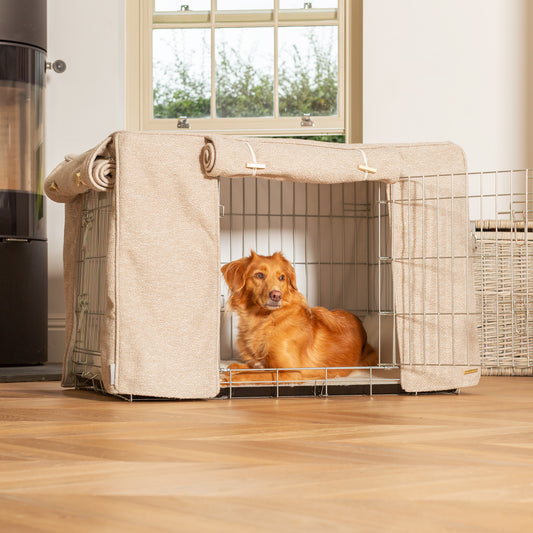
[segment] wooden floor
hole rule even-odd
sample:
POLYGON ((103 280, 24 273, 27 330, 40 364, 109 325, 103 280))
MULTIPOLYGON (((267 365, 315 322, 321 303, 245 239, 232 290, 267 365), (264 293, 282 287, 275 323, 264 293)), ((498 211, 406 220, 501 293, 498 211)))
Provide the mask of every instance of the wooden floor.
POLYGON ((0 532, 62 532, 307 532, 480 532, 533 531, 533 378, 482 378, 481 385, 457 395, 381 396, 368 397, 191 401, 187 402, 127 402, 87 392, 60 389, 59 383, 0 384, 0 532))

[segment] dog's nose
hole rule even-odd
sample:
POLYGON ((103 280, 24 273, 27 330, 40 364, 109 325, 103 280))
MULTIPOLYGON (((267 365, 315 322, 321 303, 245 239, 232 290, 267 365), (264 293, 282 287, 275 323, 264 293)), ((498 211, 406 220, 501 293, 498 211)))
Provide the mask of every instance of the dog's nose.
POLYGON ((270 299, 274 302, 278 302, 281 301, 282 297, 282 293, 278 290, 272 290, 269 295, 270 299))

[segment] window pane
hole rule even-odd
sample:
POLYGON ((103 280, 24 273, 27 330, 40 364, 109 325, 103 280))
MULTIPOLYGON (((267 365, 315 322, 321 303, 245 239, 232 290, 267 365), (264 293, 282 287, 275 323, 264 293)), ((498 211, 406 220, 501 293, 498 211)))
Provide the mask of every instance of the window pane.
POLYGON ((177 118, 181 116, 192 118, 210 117, 210 94, 211 90, 210 59, 210 29, 158 29, 153 31, 153 110, 154 118, 177 118))
POLYGON ((179 11, 182 9, 181 6, 189 6, 189 11, 210 11, 211 7, 211 0, 155 0, 155 11, 157 12, 161 11, 165 12, 172 11, 179 11))
POLYGON ((271 10, 274 8, 274 4, 273 0, 217 0, 217 9, 220 10, 271 10))
POLYGON ((222 28, 215 31, 216 53, 216 111, 217 117, 267 117, 273 115, 273 77, 274 65, 273 50, 274 28, 222 28))
POLYGON ((303 5, 310 3, 312 8, 338 8, 338 0, 280 0, 280 9, 302 9, 306 6, 303 5))
POLYGON ((316 26, 312 27, 289 27, 279 28, 279 106, 280 116, 300 116, 304 113, 309 113, 313 116, 331 116, 337 114, 338 84, 338 30, 336 26, 316 26))

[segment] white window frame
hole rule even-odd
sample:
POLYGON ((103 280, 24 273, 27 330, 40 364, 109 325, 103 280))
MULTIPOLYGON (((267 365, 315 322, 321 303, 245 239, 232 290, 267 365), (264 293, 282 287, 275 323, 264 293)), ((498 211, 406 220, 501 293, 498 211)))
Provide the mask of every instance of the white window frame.
MULTIPOLYGON (((338 16, 339 60, 339 95, 337 116, 311 116, 315 127, 301 127, 299 117, 207 118, 188 118, 194 132, 216 131, 222 133, 253 135, 313 135, 344 134, 348 142, 360 142, 362 130, 362 81, 362 0, 339 0, 338 15, 332 10, 308 10, 295 12, 281 11, 278 16, 276 11, 259 11, 253 15, 237 12, 217 12, 213 18, 206 12, 176 13, 161 13, 153 16, 153 0, 127 0, 126 5, 127 24, 126 33, 127 58, 126 63, 126 125, 129 130, 177 130, 177 119, 154 119, 152 96, 152 29, 157 28, 170 28, 178 26, 185 19, 188 27, 219 27, 282 26, 326 25, 338 16)), ((214 103, 212 98, 212 117, 214 103)))

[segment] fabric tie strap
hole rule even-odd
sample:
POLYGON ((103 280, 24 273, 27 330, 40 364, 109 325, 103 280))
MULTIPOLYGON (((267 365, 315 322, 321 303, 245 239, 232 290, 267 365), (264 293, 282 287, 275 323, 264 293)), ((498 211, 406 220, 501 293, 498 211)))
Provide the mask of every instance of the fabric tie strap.
POLYGON ((262 163, 258 163, 256 157, 255 153, 251 146, 248 142, 245 142, 249 149, 252 157, 252 163, 246 163, 246 168, 252 169, 252 177, 255 177, 258 169, 266 169, 266 165, 262 163))
POLYGON ((367 180, 368 176, 368 173, 375 174, 378 170, 374 168, 369 166, 367 156, 364 150, 357 148, 363 156, 364 164, 359 164, 357 168, 362 171, 364 172, 364 180, 367 180))

